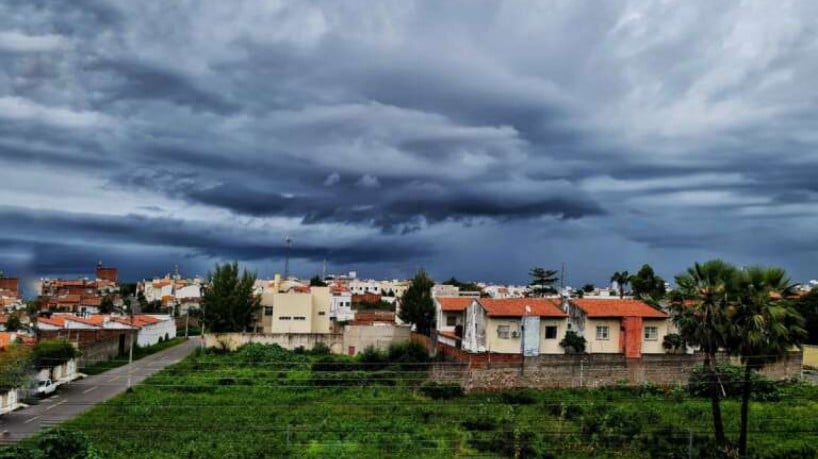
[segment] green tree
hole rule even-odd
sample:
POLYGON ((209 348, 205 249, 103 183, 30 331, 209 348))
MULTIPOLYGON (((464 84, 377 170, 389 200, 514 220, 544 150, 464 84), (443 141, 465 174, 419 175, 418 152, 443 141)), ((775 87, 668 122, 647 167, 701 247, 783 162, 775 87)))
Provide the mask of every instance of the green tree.
POLYGON ((319 287, 326 287, 327 283, 322 280, 319 275, 314 275, 310 280, 310 286, 319 287))
POLYGON ((51 340, 42 340, 33 347, 32 356, 32 360, 35 367, 39 369, 58 366, 63 364, 79 356, 79 352, 69 341, 62 339, 55 339, 51 340))
POLYGON ((804 327, 808 333, 805 339, 805 343, 812 344, 818 344, 818 288, 813 288, 812 290, 794 301, 792 304, 805 321, 804 327))
POLYGON ((731 299, 735 297, 737 269, 733 266, 720 260, 712 260, 702 264, 696 263, 684 273, 676 276, 676 283, 678 287, 678 295, 672 305, 674 322, 684 341, 694 346, 699 346, 704 356, 704 367, 708 377, 707 383, 709 388, 715 440, 719 448, 726 452, 728 447, 725 435, 721 409, 721 395, 719 378, 716 366, 716 354, 720 349, 728 347, 730 320, 727 313, 731 299))
POLYGON ((535 296, 543 297, 549 294, 554 294, 558 291, 554 288, 554 284, 560 279, 555 275, 559 272, 555 270, 548 270, 541 267, 530 268, 529 275, 532 279, 529 284, 532 294, 535 296))
POLYGON ((583 284, 582 290, 586 293, 591 293, 595 290, 595 286, 593 284, 589 283, 588 283, 584 285, 583 284))
POLYGON ((807 332, 802 328, 803 320, 787 297, 791 295, 793 288, 783 269, 768 267, 751 267, 740 271, 738 278, 738 300, 736 306, 730 308, 731 344, 728 349, 740 356, 744 367, 740 416, 740 431, 738 450, 739 457, 747 457, 747 436, 749 417, 749 401, 751 393, 753 372, 761 368, 766 364, 779 360, 793 347, 801 344, 807 332))
POLYGON ((106 295, 107 296, 103 297, 100 303, 99 311, 104 314, 112 313, 114 309, 113 299, 112 301, 111 297, 106 295))
POLYGON ((624 297, 625 286, 630 283, 631 276, 628 271, 623 271, 621 272, 617 271, 610 277, 610 282, 616 282, 619 289, 619 293, 620 299, 624 297))
POLYGON ((207 330, 214 332, 243 332, 251 326, 256 311, 260 308, 259 299, 252 291, 257 275, 244 270, 240 277, 237 261, 221 265, 217 264, 213 273, 209 274, 209 284, 204 288, 203 299, 204 311, 203 320, 207 330))
POLYGON ((418 333, 426 335, 430 335, 435 322, 435 310, 434 303, 431 292, 434 282, 422 268, 416 273, 402 298, 400 307, 399 318, 407 323, 414 324, 418 333))
POLYGON ((654 271, 650 265, 644 264, 640 269, 636 275, 630 277, 630 283, 634 297, 644 300, 660 301, 663 298, 666 292, 664 279, 654 273, 654 271))
POLYGON ((23 325, 20 319, 17 315, 11 315, 8 319, 5 325, 6 331, 17 331, 21 329, 23 325))
POLYGON ((24 386, 26 382, 30 379, 30 372, 32 361, 31 353, 28 347, 17 344, 12 344, 0 354, 0 392, 4 393, 11 389, 24 386))

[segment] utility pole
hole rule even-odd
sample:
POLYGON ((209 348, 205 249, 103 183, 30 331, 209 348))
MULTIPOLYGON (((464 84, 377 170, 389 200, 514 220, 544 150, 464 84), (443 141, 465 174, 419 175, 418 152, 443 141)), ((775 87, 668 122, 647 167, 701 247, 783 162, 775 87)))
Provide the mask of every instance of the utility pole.
POLYGON ((560 283, 560 296, 562 296, 564 292, 565 286, 565 270, 566 272, 565 262, 562 262, 561 266, 560 283))
POLYGON ((287 280, 289 276, 289 263, 290 251, 292 242, 292 238, 288 235, 285 240, 286 247, 285 258, 284 276, 284 280, 287 280))
POLYGON ((132 369, 133 357, 134 337, 134 333, 136 329, 135 325, 134 320, 133 308, 130 308, 131 328, 131 336, 129 352, 129 364, 128 369, 127 388, 130 389, 132 382, 132 369))

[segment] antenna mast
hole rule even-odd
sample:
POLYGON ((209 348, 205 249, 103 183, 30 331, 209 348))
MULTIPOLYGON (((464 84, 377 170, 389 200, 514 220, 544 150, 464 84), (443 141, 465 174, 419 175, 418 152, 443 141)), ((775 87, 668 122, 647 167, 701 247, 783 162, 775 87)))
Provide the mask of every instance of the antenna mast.
POLYGON ((289 278, 289 262, 292 239, 290 236, 287 236, 285 240, 286 248, 285 258, 284 277, 285 280, 289 278))

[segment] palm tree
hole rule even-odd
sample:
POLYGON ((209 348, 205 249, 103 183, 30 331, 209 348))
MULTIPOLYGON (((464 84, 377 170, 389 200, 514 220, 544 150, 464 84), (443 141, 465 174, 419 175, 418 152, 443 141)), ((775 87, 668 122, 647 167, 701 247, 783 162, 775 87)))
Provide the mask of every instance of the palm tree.
POLYGON ((619 288, 620 299, 624 298, 624 290, 626 284, 630 283, 631 276, 628 271, 621 271, 623 272, 616 271, 612 276, 610 280, 612 283, 616 282, 619 288))
POLYGON ((740 420, 740 432, 738 448, 739 457, 746 457, 747 448, 748 414, 752 372, 781 358, 794 346, 800 344, 806 335, 803 325, 803 319, 787 299, 793 292, 794 287, 782 268, 751 267, 740 271, 738 279, 739 302, 731 315, 734 341, 729 347, 740 356, 744 367, 740 420))
POLYGON ((676 276, 676 281, 681 297, 672 303, 674 322, 686 342, 699 347, 704 356, 704 366, 707 371, 713 421, 715 442, 725 452, 727 447, 721 410, 721 400, 720 381, 716 367, 716 353, 727 346, 730 329, 728 311, 731 299, 735 297, 735 290, 737 271, 735 267, 721 260, 712 260, 702 264, 696 263, 684 273, 676 276))

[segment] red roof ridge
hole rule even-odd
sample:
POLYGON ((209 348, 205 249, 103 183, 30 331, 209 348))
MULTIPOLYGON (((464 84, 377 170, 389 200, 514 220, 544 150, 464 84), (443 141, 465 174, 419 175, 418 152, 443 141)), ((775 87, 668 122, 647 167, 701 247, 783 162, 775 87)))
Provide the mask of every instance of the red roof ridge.
POLYGON ((489 316, 510 317, 535 316, 548 317, 567 317, 567 315, 561 308, 558 300, 550 298, 508 298, 504 299, 488 298, 481 298, 476 299, 487 312, 489 316))
POLYGON ((665 318, 669 316, 665 313, 651 306, 642 300, 632 299, 607 298, 605 299, 581 299, 577 298, 570 301, 585 312, 588 317, 634 317, 665 318))

